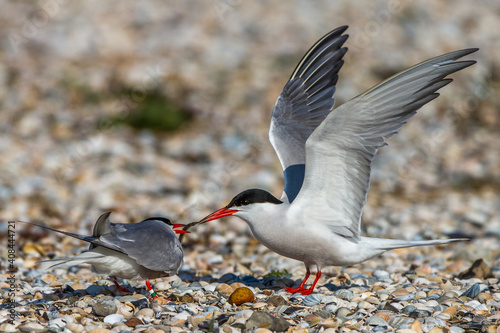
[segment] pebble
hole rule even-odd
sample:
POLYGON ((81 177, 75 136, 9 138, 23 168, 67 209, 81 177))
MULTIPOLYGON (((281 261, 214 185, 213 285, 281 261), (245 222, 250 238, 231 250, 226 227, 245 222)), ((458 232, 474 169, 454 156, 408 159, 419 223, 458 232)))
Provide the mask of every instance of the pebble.
POLYGON ((103 297, 99 299, 93 304, 92 309, 96 315, 105 317, 111 314, 112 314, 116 313, 118 309, 111 297, 103 297))
POLYGON ((5 332, 17 332, 18 330, 13 324, 7 323, 2 323, 4 324, 0 324, 0 331, 5 332))
POLYGON ((129 327, 135 327, 139 325, 143 325, 144 323, 139 319, 135 317, 133 317, 125 321, 125 325, 129 327))
MULTIPOLYGON (((199 331, 207 331, 212 320, 218 324, 214 331, 230 333, 247 329, 248 319, 287 320, 290 332, 385 331, 384 320, 388 331, 411 332, 448 330, 453 333, 479 331, 494 332, 499 324, 500 276, 498 175, 500 162, 498 96, 498 49, 487 43, 498 38, 499 1, 458 2, 447 19, 441 3, 429 1, 405 3, 404 8, 387 8, 394 19, 384 22, 381 12, 357 3, 322 1, 316 6, 288 6, 278 2, 263 3, 234 1, 205 2, 196 7, 177 1, 167 11, 145 2, 145 6, 123 3, 119 9, 135 15, 114 15, 109 22, 109 9, 61 0, 55 17, 43 21, 36 36, 24 36, 44 8, 26 16, 26 6, 13 4, 4 14, 4 30, 22 38, 16 49, 7 47, 0 54, 0 77, 2 101, 0 151, 2 155, 0 198, 3 216, 36 221, 69 231, 90 234, 94 219, 103 210, 112 209, 117 222, 137 221, 151 214, 166 216, 181 223, 198 220, 245 188, 262 187, 278 195, 282 189, 282 173, 267 138, 271 108, 284 82, 278 75, 290 75, 296 60, 329 23, 328 13, 339 12, 349 25, 351 47, 339 76, 338 101, 344 101, 368 88, 366 84, 426 58, 430 51, 436 54, 459 48, 480 46, 484 52, 467 58, 478 60, 478 64, 457 74, 454 82, 442 90, 444 95, 423 108, 375 158, 368 201, 363 211, 362 235, 385 238, 422 239, 472 236, 469 243, 395 250, 353 267, 323 267, 323 274, 312 296, 290 295, 282 287, 299 284, 305 273, 303 264, 272 253, 250 236, 248 225, 234 217, 197 226, 185 239, 184 264, 178 275, 152 280, 160 299, 150 302, 143 281, 125 281, 135 294, 120 297, 109 278, 80 267, 42 271, 35 262, 52 257, 63 258, 86 250, 83 243, 19 224, 16 284, 22 286, 15 296, 17 317, 10 325, 6 308, 0 310, 0 331, 38 330, 75 332, 128 330, 139 332, 194 330, 187 323, 196 321, 199 331), (135 87, 138 93, 158 91, 177 107, 187 110, 194 121, 176 132, 162 133, 146 129, 100 126, 99 120, 122 112, 139 112, 144 105, 122 87, 135 87), (232 296, 240 286, 250 289, 255 299, 235 305, 232 296), (418 19, 422 14, 429 26, 396 19, 402 15, 418 19), (272 34, 266 34, 261 22, 273 22, 272 34), (103 322, 123 317, 113 328, 103 322), (168 30, 174 21, 176 34, 157 33, 168 30), (418 48, 404 48, 410 38, 418 48), (302 17, 291 23, 285 17, 302 17)), ((9 275, 0 273, 0 297, 6 298, 9 275)), ((6 234, 6 224, 0 223, 0 233, 6 234)), ((259 327, 257 332, 269 332, 271 327, 259 327)), ((4 255, 0 266, 8 267, 4 255)))
POLYGON ((100 285, 95 285, 95 284, 86 288, 87 293, 93 296, 104 293, 104 292, 106 289, 105 287, 100 285))
POLYGON ((285 305, 289 303, 288 302, 286 299, 279 295, 274 295, 270 297, 265 301, 269 304, 276 307, 281 305, 285 305))
POLYGON ((216 287, 216 291, 220 293, 223 296, 229 297, 234 291, 234 290, 232 287, 225 283, 221 283, 216 287))
POLYGON ((45 332, 46 330, 46 328, 42 325, 34 322, 31 322, 20 325, 18 328, 20 332, 36 333, 37 332, 45 332))
POLYGON ((114 324, 125 322, 125 319, 123 315, 119 314, 111 314, 105 317, 104 316, 103 322, 112 325, 116 325, 114 324))
POLYGON ((287 321, 282 318, 271 316, 269 313, 257 311, 252 314, 250 318, 246 321, 245 326, 246 329, 251 329, 261 327, 262 325, 266 325, 268 329, 272 331, 283 332, 287 330, 290 325, 287 321))
POLYGON ((139 310, 137 314, 137 316, 141 315, 142 316, 149 317, 153 317, 154 315, 154 311, 152 309, 148 308, 144 308, 140 310, 139 310))
POLYGON ((73 333, 82 333, 84 330, 84 326, 80 324, 75 323, 71 323, 66 325, 66 329, 67 329, 73 333))

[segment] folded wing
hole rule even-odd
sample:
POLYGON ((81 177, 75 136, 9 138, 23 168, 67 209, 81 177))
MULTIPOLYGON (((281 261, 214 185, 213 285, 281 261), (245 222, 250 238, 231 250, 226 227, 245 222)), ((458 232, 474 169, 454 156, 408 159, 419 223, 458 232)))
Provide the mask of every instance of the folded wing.
POLYGON ((99 236, 99 243, 111 249, 117 249, 137 261, 137 263, 151 270, 160 271, 177 272, 182 264, 183 258, 183 253, 181 245, 177 237, 170 226, 161 221, 153 220, 146 220, 139 223, 129 224, 120 224, 110 223, 110 232, 99 236))

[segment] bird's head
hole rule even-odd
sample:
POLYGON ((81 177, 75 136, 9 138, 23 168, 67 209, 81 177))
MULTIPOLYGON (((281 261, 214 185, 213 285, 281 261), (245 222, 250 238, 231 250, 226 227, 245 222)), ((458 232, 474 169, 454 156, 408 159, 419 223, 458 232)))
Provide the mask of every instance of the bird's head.
POLYGON ((261 189, 249 189, 240 193, 233 198, 228 205, 212 213, 201 220, 200 223, 203 223, 211 221, 224 217, 234 215, 243 218, 244 220, 248 220, 247 215, 248 213, 252 214, 253 212, 260 211, 265 208, 266 205, 278 205, 284 203, 268 192, 261 189))
POLYGON ((160 221, 172 227, 173 231, 178 234, 190 233, 186 230, 176 230, 176 228, 180 228, 185 227, 185 224, 175 224, 170 221, 170 219, 163 217, 151 217, 144 220, 145 221, 160 221))

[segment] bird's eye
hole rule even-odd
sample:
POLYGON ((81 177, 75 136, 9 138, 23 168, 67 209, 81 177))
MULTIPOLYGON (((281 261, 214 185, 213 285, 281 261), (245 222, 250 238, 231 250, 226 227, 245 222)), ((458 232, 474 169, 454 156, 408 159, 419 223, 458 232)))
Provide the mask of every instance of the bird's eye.
POLYGON ((249 200, 243 200, 243 205, 249 205, 250 204, 249 200))

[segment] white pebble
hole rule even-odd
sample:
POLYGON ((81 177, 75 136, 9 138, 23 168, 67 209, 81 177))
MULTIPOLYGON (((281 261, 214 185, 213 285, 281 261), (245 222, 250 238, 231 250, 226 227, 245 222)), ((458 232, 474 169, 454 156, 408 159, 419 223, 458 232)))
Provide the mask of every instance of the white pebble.
POLYGON ((109 315, 105 317, 104 316, 103 322, 112 325, 114 325, 118 323, 124 322, 125 320, 124 316, 120 314, 115 314, 117 313, 109 315))

